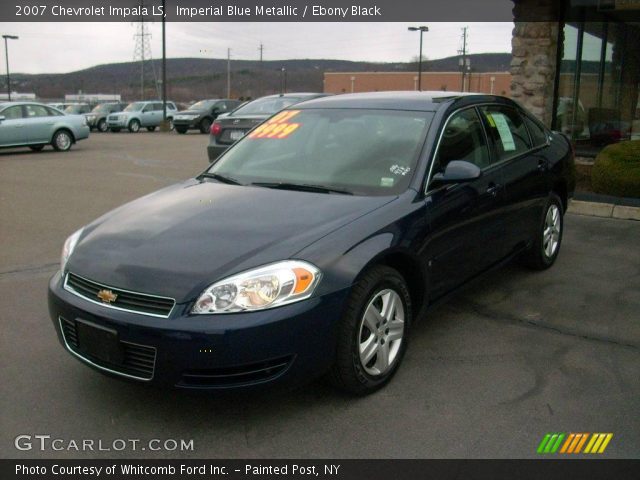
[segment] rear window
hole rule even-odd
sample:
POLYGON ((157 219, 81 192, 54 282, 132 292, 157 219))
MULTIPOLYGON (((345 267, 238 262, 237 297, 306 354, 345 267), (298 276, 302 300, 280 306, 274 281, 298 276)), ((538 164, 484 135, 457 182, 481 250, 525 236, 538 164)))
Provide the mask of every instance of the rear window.
POLYGON ((301 101, 305 97, 267 97, 265 98, 255 100, 238 109, 234 113, 234 115, 271 115, 285 108, 301 101))
POLYGON ((481 107, 481 111, 485 119, 490 139, 493 143, 499 161, 517 156, 531 149, 531 145, 527 129, 522 118, 516 110, 508 107, 493 105, 489 106, 481 107))

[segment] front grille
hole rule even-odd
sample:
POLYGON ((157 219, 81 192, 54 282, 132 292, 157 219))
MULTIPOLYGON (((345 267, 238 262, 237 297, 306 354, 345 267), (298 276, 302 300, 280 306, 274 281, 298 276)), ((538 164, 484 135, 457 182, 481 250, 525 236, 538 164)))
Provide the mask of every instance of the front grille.
POLYGON ((221 387, 220 388, 261 383, 274 379, 283 373, 289 367, 293 360, 292 355, 271 360, 256 363, 233 367, 193 370, 188 370, 183 373, 179 386, 209 388, 221 387))
POLYGON ((79 350, 78 338, 76 322, 60 317, 60 325, 65 342, 70 350, 81 359, 90 363, 101 369, 114 373, 145 380, 151 380, 154 374, 156 354, 156 348, 119 340, 119 344, 123 351, 123 359, 121 363, 109 363, 101 360, 91 355, 91 352, 84 352, 79 350))
POLYGON ((92 302, 111 308, 166 318, 168 317, 175 304, 175 300, 167 297, 160 297, 148 294, 138 293, 104 285, 84 278, 70 272, 66 275, 65 285, 65 289, 92 302), (108 303, 101 301, 97 294, 103 290, 107 290, 116 295, 116 299, 108 303))

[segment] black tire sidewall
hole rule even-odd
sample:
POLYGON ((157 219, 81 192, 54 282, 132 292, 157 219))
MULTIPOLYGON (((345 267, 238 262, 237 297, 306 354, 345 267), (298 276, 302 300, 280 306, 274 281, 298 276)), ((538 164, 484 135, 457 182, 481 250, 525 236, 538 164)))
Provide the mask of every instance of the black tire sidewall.
POLYGON ((359 395, 371 393, 385 385, 393 376, 401 364, 407 348, 413 312, 409 290, 403 277, 394 269, 384 266, 376 266, 363 274, 353 289, 340 324, 338 343, 338 350, 334 372, 339 371, 340 382, 335 382, 342 388, 359 395), (377 293, 386 289, 390 289, 398 293, 403 303, 405 314, 404 334, 401 346, 393 365, 386 373, 378 376, 373 376, 367 373, 361 363, 359 356, 359 344, 360 324, 366 308, 377 293))
POLYGON ((199 126, 200 132, 204 134, 209 132, 212 122, 207 118, 206 118, 201 121, 199 126))
POLYGON ((99 121, 97 125, 97 130, 103 133, 107 131, 108 130, 108 126, 106 120, 103 119, 99 121))

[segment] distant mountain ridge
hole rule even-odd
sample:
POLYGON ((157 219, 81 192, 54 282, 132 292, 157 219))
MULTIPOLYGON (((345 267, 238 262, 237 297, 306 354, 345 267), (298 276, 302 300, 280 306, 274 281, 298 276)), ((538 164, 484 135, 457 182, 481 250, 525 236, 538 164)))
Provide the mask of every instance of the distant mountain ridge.
MULTIPOLYGON (((286 69, 287 91, 323 91, 323 72, 402 71, 417 70, 417 62, 402 62, 382 63, 325 59, 295 59, 266 61, 246 60, 232 60, 232 97, 254 97, 280 91, 284 80, 282 69, 286 69)), ((100 65, 73 72, 58 74, 12 74, 12 82, 16 91, 33 92, 40 98, 62 98, 66 94, 83 93, 119 93, 127 100, 140 98, 140 64, 135 62, 126 62, 100 65)), ((167 62, 168 96, 175 101, 187 101, 201 98, 226 96, 226 59, 182 58, 168 58, 167 62)), ((498 71, 509 71, 511 53, 469 54, 473 71, 477 72, 498 71)), ((160 79, 161 60, 157 59, 145 63, 145 99, 157 96, 153 80, 152 69, 156 71, 156 78, 160 79)), ((423 62, 423 71, 458 71, 459 56, 455 56, 423 62)))

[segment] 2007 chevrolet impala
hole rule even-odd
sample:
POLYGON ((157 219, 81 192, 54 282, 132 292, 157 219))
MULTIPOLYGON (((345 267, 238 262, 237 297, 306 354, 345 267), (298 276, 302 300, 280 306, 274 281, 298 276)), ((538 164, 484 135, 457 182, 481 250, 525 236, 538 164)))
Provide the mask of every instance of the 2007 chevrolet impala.
POLYGON ((61 343, 72 355, 96 369, 117 376, 169 386, 219 389, 296 382, 326 373, 338 387, 363 395, 384 385, 397 370, 407 349, 411 327, 433 304, 478 275, 516 256, 535 269, 550 268, 559 254, 563 230, 563 215, 574 188, 572 147, 562 135, 551 132, 513 101, 495 96, 457 94, 449 92, 388 92, 333 96, 306 101, 281 112, 257 127, 222 155, 202 175, 143 197, 104 215, 71 235, 64 245, 60 270, 50 281, 49 309, 61 343))

